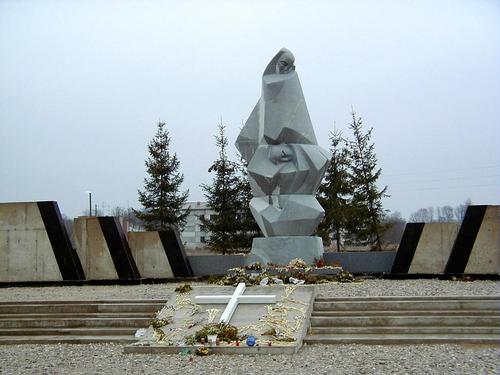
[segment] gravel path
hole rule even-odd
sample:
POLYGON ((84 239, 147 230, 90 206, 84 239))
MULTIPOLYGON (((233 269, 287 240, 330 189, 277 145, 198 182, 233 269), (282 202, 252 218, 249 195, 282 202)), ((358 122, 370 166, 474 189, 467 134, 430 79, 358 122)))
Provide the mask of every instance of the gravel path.
MULTIPOLYGON (((354 283, 337 283, 318 285, 320 294, 328 296, 382 296, 407 295, 411 296, 454 295, 500 295, 500 281, 477 280, 470 282, 429 279, 405 280, 375 280, 372 279, 354 283)), ((52 300, 59 300, 70 299, 74 300, 109 299, 117 299, 168 298, 179 284, 172 283, 159 284, 108 286, 76 286, 54 287, 30 287, 0 288, 0 301, 52 300)), ((208 285, 205 283, 197 282, 190 285, 208 285)))
POLYGON ((0 347, 0 374, 218 374, 241 375, 256 374, 316 374, 471 374, 498 374, 500 348, 470 347, 451 345, 381 346, 349 345, 305 347, 295 355, 256 356, 229 356, 217 355, 205 357, 193 357, 177 355, 152 355, 122 354, 122 346, 113 344, 87 345, 24 345, 0 347))
POLYGON ((469 282, 431 279, 399 280, 385 280, 381 279, 377 280, 370 279, 357 283, 341 283, 320 285, 318 293, 329 297, 368 296, 440 296, 478 296, 491 295, 496 296, 500 295, 500 281, 478 280, 469 282))
MULTIPOLYGON (((166 299, 173 293, 175 288, 181 284, 175 283, 166 283, 164 284, 121 285, 99 286, 81 286, 47 287, 24 287, 0 288, 0 301, 16 301, 39 300, 87 300, 110 299, 166 299)), ((202 283, 189 283, 192 285, 206 285, 202 283)))
MULTIPOLYGON (((258 356, 227 356, 192 357, 177 355, 153 355, 123 354, 121 344, 99 344, 77 345, 60 344, 56 345, 16 345, 0 346, 0 374, 197 374, 301 374, 500 374, 500 348, 468 345, 395 345, 391 346, 359 345, 307 346, 294 355, 258 356)), ((367 280, 358 283, 318 285, 320 294, 328 296, 376 296, 411 295, 500 295, 500 282, 480 280, 471 282, 431 280, 367 280)), ((179 284, 178 283, 124 286, 87 286, 20 288, 0 288, 0 301, 12 301, 81 299, 85 300, 104 299, 167 298, 179 284)), ((190 283, 194 285, 205 285, 201 283, 190 283)))

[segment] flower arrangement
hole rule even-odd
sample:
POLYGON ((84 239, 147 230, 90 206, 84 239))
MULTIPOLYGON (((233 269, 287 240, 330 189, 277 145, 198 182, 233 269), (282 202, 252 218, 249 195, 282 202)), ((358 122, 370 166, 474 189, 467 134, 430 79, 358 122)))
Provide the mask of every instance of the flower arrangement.
POLYGON ((175 292, 182 293, 187 293, 191 291, 192 289, 192 287, 188 284, 183 284, 175 289, 175 292))
POLYGON ((303 259, 298 258, 294 258, 289 262, 288 267, 293 268, 307 268, 307 265, 303 259))
POLYGON ((327 265, 326 262, 322 256, 321 258, 317 259, 315 257, 314 262, 314 264, 316 268, 322 268, 326 266, 327 265))
POLYGON ((160 319, 154 318, 150 320, 150 327, 151 325, 154 329, 158 329, 167 325, 171 323, 171 319, 160 319))
POLYGON ((245 269, 248 270, 262 270, 262 266, 260 262, 255 262, 255 263, 245 266, 245 269))
POLYGON ((214 284, 235 286, 239 283, 244 283, 248 285, 294 284, 316 284, 332 282, 349 282, 356 281, 353 275, 346 271, 342 270, 339 262, 333 262, 331 266, 327 264, 324 258, 316 259, 312 265, 308 265, 303 259, 295 258, 290 261, 286 266, 270 263, 265 266, 256 263, 245 267, 229 269, 226 276, 219 277, 213 276, 209 277, 208 282, 214 284), (248 273, 249 270, 261 271, 256 273, 248 273), (256 269, 261 266, 261 270, 256 269), (329 273, 328 270, 334 270, 329 273))
POLYGON ((208 347, 204 347, 196 349, 195 354, 198 356, 206 356, 210 354, 210 351, 208 347))
POLYGON ((234 326, 229 324, 221 323, 209 323, 201 328, 200 330, 196 332, 194 337, 196 342, 201 342, 203 338, 203 340, 207 341, 207 336, 212 335, 216 335, 220 340, 227 341, 235 341, 238 337, 238 329, 234 326))

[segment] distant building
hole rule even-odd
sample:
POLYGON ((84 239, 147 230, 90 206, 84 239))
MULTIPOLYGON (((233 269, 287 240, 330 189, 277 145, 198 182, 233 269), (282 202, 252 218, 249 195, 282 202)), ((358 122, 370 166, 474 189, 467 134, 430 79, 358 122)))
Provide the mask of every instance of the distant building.
POLYGON ((183 207, 184 211, 189 208, 190 212, 186 219, 186 223, 182 232, 181 235, 182 240, 186 249, 199 249, 204 248, 210 234, 201 230, 201 226, 200 215, 210 220, 210 216, 215 214, 215 211, 210 208, 206 202, 187 202, 183 207))

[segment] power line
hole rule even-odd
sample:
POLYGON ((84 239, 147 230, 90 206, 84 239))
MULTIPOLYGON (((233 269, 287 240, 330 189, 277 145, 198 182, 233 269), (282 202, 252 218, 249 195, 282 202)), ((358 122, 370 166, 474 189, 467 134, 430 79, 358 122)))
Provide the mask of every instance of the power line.
POLYGON ((391 194, 397 192, 421 191, 424 190, 434 190, 453 189, 472 188, 479 187, 500 186, 500 184, 483 184, 481 185, 476 185, 460 186, 456 186, 436 187, 427 187, 429 188, 424 187, 412 189, 394 190, 392 190, 388 189, 388 194, 391 194))
POLYGON ((492 165, 488 166, 483 166, 466 168, 454 169, 440 170, 421 172, 410 172, 391 174, 384 174, 380 177, 398 176, 409 175, 433 174, 440 173, 444 173, 460 171, 473 170, 483 169, 500 168, 500 165, 492 165))
MULTIPOLYGON (((393 182, 389 184, 399 184, 418 183, 429 182, 452 181, 454 180, 475 179, 499 177, 500 177, 500 174, 493 174, 495 175, 477 176, 472 176, 454 177, 438 179, 426 180, 415 180, 411 181, 393 182)), ((382 182, 383 181, 383 177, 381 177, 382 182)))

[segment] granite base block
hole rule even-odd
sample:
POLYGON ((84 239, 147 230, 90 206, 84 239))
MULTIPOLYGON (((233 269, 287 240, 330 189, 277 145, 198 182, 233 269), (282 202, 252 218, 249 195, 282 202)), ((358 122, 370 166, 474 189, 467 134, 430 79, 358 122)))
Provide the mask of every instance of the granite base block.
POLYGON ((253 239, 252 248, 251 252, 246 260, 246 264, 250 264, 259 262, 264 265, 270 263, 285 265, 289 263, 292 259, 298 258, 302 259, 308 264, 313 264, 315 259, 319 259, 323 257, 323 245, 321 237, 305 236, 279 236, 275 237, 259 237, 253 239))

